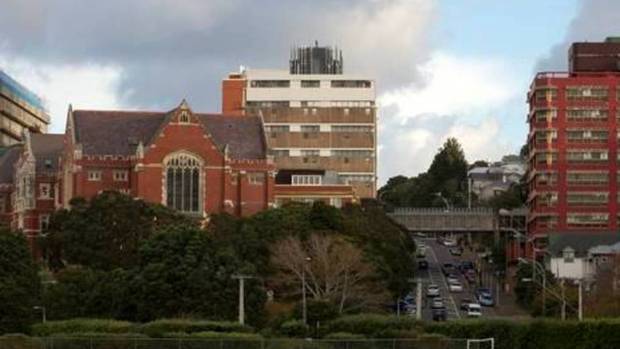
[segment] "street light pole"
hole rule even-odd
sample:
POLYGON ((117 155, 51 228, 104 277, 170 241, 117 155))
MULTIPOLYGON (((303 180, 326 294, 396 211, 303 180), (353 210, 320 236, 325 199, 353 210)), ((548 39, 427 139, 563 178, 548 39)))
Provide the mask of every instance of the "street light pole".
POLYGON ((582 279, 579 279, 578 282, 578 287, 579 285, 578 292, 578 320, 581 321, 583 320, 583 284, 582 279))
POLYGON ((253 278, 252 276, 244 275, 233 275, 232 278, 234 279, 238 279, 239 281, 239 307, 238 305, 239 310, 238 319, 240 324, 244 326, 245 320, 245 310, 244 293, 245 283, 245 279, 249 279, 253 278))

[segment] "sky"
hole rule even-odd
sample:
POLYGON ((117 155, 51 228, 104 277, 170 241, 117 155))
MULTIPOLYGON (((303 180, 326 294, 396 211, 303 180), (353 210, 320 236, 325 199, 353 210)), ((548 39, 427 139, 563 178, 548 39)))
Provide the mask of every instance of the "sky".
POLYGON ((541 70, 565 70, 567 46, 574 41, 599 41, 610 35, 620 35, 620 0, 466 0, 260 0, 109 0, 105 1, 63 0, 3 0, 0 16, 0 68, 43 97, 52 118, 51 132, 63 132, 69 103, 76 109, 133 109, 170 110, 186 98, 194 111, 219 112, 221 78, 242 66, 254 68, 287 68, 289 50, 292 45, 319 43, 343 48, 346 72, 371 76, 377 80, 378 115, 379 183, 395 175, 413 176, 427 169, 434 154, 447 137, 456 137, 462 144, 468 160, 499 160, 502 155, 518 152, 527 135, 525 95, 534 73, 541 70))

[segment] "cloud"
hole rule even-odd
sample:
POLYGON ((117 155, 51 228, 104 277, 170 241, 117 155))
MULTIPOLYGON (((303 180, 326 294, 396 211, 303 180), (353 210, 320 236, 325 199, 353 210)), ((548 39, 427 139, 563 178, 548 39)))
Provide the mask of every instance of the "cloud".
POLYGON ((548 54, 537 62, 535 66, 535 71, 564 71, 568 69, 568 50, 571 43, 579 41, 602 41, 608 36, 618 35, 620 32, 620 1, 614 0, 580 0, 577 14, 570 24, 564 39, 562 42, 552 46, 548 54))
POLYGON ((345 72, 368 75, 376 78, 382 105, 379 128, 380 169, 381 181, 399 173, 413 175, 426 169, 436 150, 447 136, 457 135, 469 156, 487 158, 504 149, 490 144, 498 137, 500 114, 491 112, 512 97, 510 69, 501 61, 437 53, 432 40, 438 13, 436 0, 291 1, 265 0, 258 2, 247 0, 168 0, 134 1, 6 0, 0 13, 0 61, 8 71, 48 99, 56 131, 62 130, 68 102, 83 108, 136 108, 165 109, 173 107, 183 98, 187 98, 195 110, 215 111, 219 109, 220 81, 229 72, 241 65, 257 68, 287 68, 290 46, 297 44, 309 44, 316 40, 321 44, 336 45, 344 51, 345 72))
POLYGON ((484 159, 496 160, 510 151, 514 146, 500 139, 501 129, 500 117, 495 112, 521 96, 516 77, 511 71, 508 65, 498 60, 475 57, 457 57, 446 53, 436 52, 427 63, 419 66, 426 83, 421 86, 415 83, 384 93, 379 99, 382 110, 386 111, 380 118, 380 181, 384 182, 391 176, 398 174, 415 175, 426 170, 437 150, 448 137, 455 137, 460 141, 469 160, 484 159))
POLYGON ((20 82, 39 95, 44 97, 44 102, 49 113, 57 117, 52 118, 49 132, 63 132, 65 125, 65 117, 69 103, 73 104, 73 108, 94 109, 119 108, 121 104, 118 89, 122 72, 121 68, 112 66, 104 66, 92 64, 76 66, 70 65, 39 65, 22 59, 12 61, 0 56, 0 65, 20 78, 20 82))

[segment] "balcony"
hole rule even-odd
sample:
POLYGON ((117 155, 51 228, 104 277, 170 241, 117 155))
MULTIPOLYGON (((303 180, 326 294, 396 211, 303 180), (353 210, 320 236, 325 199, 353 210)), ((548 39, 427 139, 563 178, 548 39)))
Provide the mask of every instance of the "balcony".
POLYGON ((267 134, 267 140, 270 147, 275 148, 374 148, 374 137, 373 133, 361 132, 284 132, 280 133, 276 132, 267 134))
POLYGON ((347 158, 337 157, 307 156, 301 156, 297 157, 293 156, 284 156, 280 157, 276 157, 275 162, 278 169, 318 169, 335 171, 340 172, 361 172, 370 173, 374 172, 374 168, 375 162, 373 158, 347 158))
POLYGON ((253 114, 257 114, 261 113, 265 123, 356 123, 375 124, 375 107, 353 107, 349 108, 335 107, 331 108, 323 107, 288 107, 286 108, 248 108, 248 113, 253 114))

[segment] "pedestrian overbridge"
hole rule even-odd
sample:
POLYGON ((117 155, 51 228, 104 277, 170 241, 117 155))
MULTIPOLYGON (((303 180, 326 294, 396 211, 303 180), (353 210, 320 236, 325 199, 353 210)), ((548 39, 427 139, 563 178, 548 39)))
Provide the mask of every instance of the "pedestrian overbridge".
POLYGON ((388 214, 393 220, 412 232, 460 233, 479 232, 486 232, 491 233, 499 231, 499 222, 497 214, 490 208, 453 208, 449 210, 442 208, 407 208, 401 207, 388 214))

